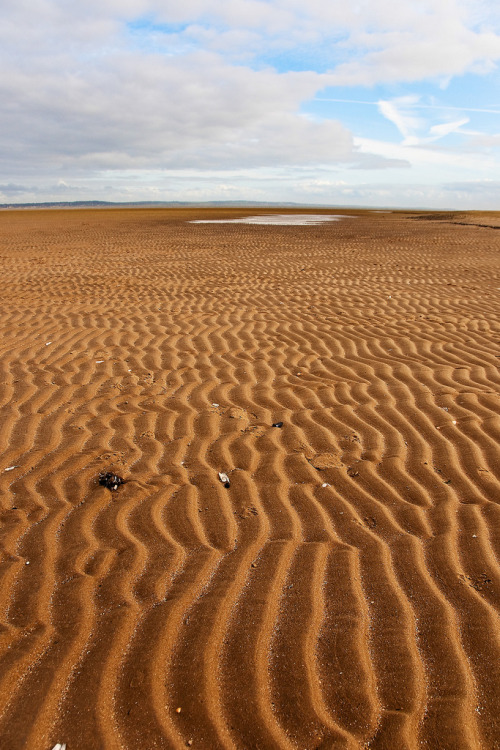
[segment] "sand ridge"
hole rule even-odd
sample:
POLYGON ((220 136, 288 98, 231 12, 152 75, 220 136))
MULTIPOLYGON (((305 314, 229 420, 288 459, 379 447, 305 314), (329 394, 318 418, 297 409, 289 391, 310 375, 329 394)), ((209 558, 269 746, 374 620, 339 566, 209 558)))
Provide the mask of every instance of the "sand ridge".
POLYGON ((0 392, 2 416, 0 478, 0 745, 12 750, 49 748, 66 741, 68 750, 158 748, 450 748, 500 747, 500 632, 498 616, 500 601, 500 393, 499 215, 342 211, 357 218, 308 226, 190 224, 190 220, 240 218, 257 212, 230 209, 9 211, 0 213, 1 309, 0 392), (114 471, 127 481, 113 493, 97 482, 100 471, 114 471), (223 487, 217 472, 227 472, 231 487, 223 487))

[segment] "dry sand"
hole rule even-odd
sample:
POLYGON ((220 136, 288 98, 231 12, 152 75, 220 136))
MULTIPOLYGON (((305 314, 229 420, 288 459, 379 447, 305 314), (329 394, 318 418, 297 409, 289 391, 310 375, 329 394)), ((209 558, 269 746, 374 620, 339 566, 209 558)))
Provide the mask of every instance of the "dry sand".
POLYGON ((64 741, 68 750, 182 748, 312 750, 316 748, 461 749, 500 747, 500 396, 499 214, 423 215, 343 211, 359 218, 310 227, 188 223, 192 219, 238 218, 257 211, 189 210, 9 211, 0 214, 1 296, 1 424, 0 747, 4 750, 47 750, 64 741), (111 470, 127 479, 114 493, 97 483, 98 472, 111 470), (229 474, 229 490, 219 481, 218 471, 229 474))

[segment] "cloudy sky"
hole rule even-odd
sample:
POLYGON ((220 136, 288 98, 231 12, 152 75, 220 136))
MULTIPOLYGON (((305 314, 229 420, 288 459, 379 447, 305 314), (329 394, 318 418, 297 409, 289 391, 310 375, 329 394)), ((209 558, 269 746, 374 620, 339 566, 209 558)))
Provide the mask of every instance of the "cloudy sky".
POLYGON ((87 0, 81 4, 66 0, 2 0, 0 35, 0 202, 67 200, 230 200, 291 201, 310 204, 500 209, 500 6, 497 0, 213 0, 87 0))

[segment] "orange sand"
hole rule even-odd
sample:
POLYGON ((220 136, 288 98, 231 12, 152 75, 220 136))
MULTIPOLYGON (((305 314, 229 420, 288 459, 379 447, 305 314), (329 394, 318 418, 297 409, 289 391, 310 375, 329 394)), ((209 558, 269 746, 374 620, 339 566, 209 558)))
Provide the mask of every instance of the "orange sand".
POLYGON ((359 218, 315 226, 272 226, 188 223, 189 219, 239 217, 263 210, 140 210, 8 211, 0 213, 1 298, 0 747, 6 750, 47 750, 65 741, 68 750, 236 749, 240 750, 364 748, 454 750, 500 747, 500 372, 500 214, 416 214, 343 211, 359 218), (120 473, 127 481, 114 493, 96 483, 100 470, 120 473), (219 470, 231 477, 229 490, 218 479, 219 470))

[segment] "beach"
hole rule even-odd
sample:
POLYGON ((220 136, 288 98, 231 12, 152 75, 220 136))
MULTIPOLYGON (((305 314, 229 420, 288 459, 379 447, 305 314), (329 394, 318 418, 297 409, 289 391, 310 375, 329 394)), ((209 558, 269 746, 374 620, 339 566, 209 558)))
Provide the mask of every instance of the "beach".
POLYGON ((206 750, 498 749, 500 745, 500 213, 223 208, 12 210, 0 211, 1 330, 0 349, 0 747, 9 750, 51 750, 59 742, 71 750, 201 749, 206 750), (341 217, 320 224, 219 222, 247 217, 296 213, 341 217), (124 480, 113 490, 98 481, 107 473, 124 480))

